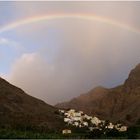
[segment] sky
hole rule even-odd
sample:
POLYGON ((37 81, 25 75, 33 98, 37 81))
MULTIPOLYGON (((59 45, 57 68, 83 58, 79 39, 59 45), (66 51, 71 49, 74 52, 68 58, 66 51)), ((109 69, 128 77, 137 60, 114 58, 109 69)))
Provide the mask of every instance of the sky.
POLYGON ((72 98, 89 91, 98 85, 110 88, 114 87, 123 83, 128 76, 129 72, 140 62, 140 15, 139 17, 140 9, 140 1, 131 2, 133 1, 125 2, 119 1, 114 2, 100 1, 99 2, 93 1, 86 2, 74 1, 50 1, 35 2, 31 1, 21 2, 0 1, 0 76, 4 78, 13 84, 21 88, 26 92, 31 95, 41 99, 48 103, 53 105, 59 102, 70 100, 72 98))

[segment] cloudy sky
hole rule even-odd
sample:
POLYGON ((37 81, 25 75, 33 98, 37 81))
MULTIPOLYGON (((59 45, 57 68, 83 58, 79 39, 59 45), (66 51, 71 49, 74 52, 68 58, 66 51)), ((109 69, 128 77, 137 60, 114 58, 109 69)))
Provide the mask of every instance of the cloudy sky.
POLYGON ((0 75, 11 83, 20 87, 29 94, 44 100, 48 103, 53 104, 67 100, 86 92, 99 85, 105 86, 110 88, 123 83, 132 68, 140 62, 140 19, 140 2, 93 2, 95 1, 87 2, 57 2, 49 2, 0 2, 0 75), (38 19, 41 17, 46 17, 48 16, 51 18, 46 18, 38 19))

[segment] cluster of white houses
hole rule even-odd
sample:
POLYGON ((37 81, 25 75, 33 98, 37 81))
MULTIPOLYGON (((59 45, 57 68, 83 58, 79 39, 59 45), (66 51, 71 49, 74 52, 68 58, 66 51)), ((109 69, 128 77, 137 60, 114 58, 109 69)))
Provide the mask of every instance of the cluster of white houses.
POLYGON ((92 131, 96 129, 100 130, 105 129, 115 129, 121 132, 127 131, 127 126, 123 126, 122 124, 115 124, 114 126, 114 124, 110 122, 106 123, 106 121, 105 120, 101 120, 98 118, 94 116, 94 117, 88 115, 83 113, 83 111, 77 111, 73 109, 69 109, 71 110, 59 110, 60 113, 64 115, 64 122, 70 125, 81 128, 83 127, 87 127, 90 131, 92 131))

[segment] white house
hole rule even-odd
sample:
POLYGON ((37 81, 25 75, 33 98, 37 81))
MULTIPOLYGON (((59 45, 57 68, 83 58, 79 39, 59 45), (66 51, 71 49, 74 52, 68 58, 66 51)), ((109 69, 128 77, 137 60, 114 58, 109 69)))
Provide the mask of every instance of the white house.
POLYGON ((70 114, 67 112, 65 112, 64 115, 67 116, 70 114))
POLYGON ((79 128, 83 127, 81 126, 83 125, 79 124, 79 128))
POLYGON ((81 117, 81 113, 79 112, 75 112, 74 115, 76 117, 81 117))
POLYGON ((110 124, 107 126, 107 128, 112 129, 114 128, 114 125, 112 123, 108 123, 110 124))
POLYGON ((73 117, 73 120, 76 121, 81 121, 82 118, 80 117, 73 117))
POLYGON ((92 117, 87 115, 86 113, 84 116, 84 118, 86 118, 88 120, 92 119, 92 117))
POLYGON ((71 134, 72 133, 70 129, 64 129, 63 131, 62 129, 62 134, 71 134))
POLYGON ((74 109, 70 109, 67 113, 69 114, 66 116, 71 117, 75 116, 75 110, 74 109))
POLYGON ((121 127, 123 125, 121 124, 116 124, 115 127, 118 131, 121 127))
POLYGON ((84 127, 85 126, 88 126, 88 122, 83 122, 84 127))
POLYGON ((121 132, 127 131, 127 127, 125 126, 120 126, 122 127, 118 130, 121 132))
POLYGON ((64 113, 66 112, 63 110, 59 110, 59 112, 64 113))
POLYGON ((64 122, 70 122, 71 120, 72 119, 66 118, 64 118, 64 122))
POLYGON ((100 121, 97 117, 93 117, 91 120, 92 124, 95 124, 97 126, 100 122, 101 124, 101 119, 100 121))
POLYGON ((73 109, 71 109, 67 112, 70 113, 74 113, 76 111, 73 109))
POLYGON ((74 124, 76 127, 79 126, 79 122, 74 122, 74 124))

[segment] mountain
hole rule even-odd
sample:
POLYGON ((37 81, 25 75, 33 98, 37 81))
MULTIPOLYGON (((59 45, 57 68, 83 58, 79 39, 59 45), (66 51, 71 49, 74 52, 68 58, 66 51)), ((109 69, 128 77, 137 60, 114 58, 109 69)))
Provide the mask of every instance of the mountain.
POLYGON ((138 64, 130 73, 127 80, 124 83, 124 84, 117 87, 111 89, 107 89, 102 87, 98 87, 85 94, 83 94, 78 97, 71 100, 72 101, 57 104, 56 107, 65 108, 73 108, 79 110, 81 110, 90 115, 95 115, 101 118, 102 119, 113 121, 115 122, 120 121, 121 121, 129 125, 134 124, 139 118, 140 120, 140 64, 138 64))
POLYGON ((79 109, 89 114, 90 112, 91 110, 92 112, 92 102, 93 102, 104 97, 109 93, 109 89, 99 86, 100 87, 97 87, 85 94, 82 94, 78 97, 71 100, 72 101, 57 104, 56 107, 67 109, 69 108, 73 108, 77 110, 79 110, 79 109))
POLYGON ((49 130, 54 129, 60 129, 64 124, 63 125, 63 120, 57 113, 56 114, 57 110, 56 108, 49 105, 42 101, 27 94, 22 90, 4 80, 5 79, 0 78, 0 127, 6 127, 10 128, 21 127, 32 127, 34 128, 41 129, 42 127, 49 130))

